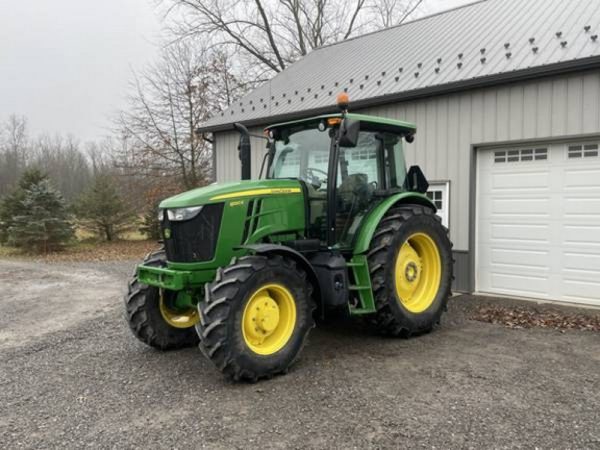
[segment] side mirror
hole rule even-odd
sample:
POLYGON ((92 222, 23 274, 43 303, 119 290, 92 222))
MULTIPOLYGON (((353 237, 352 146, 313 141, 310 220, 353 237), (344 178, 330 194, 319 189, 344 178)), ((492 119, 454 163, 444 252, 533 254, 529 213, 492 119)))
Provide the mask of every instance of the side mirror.
POLYGON ((240 133, 240 137, 238 147, 238 152, 239 158, 241 162, 241 180, 249 180, 251 177, 251 149, 250 136, 248 131, 246 127, 240 123, 234 123, 234 129, 240 133))
POLYGON ((339 135, 339 145, 342 147, 356 147, 358 141, 360 129, 360 122, 356 121, 346 118, 344 118, 340 126, 339 135))
POLYGON ((424 194, 428 191, 429 184, 424 174, 419 166, 411 166, 408 171, 407 175, 405 179, 404 186, 407 191, 416 192, 424 194))

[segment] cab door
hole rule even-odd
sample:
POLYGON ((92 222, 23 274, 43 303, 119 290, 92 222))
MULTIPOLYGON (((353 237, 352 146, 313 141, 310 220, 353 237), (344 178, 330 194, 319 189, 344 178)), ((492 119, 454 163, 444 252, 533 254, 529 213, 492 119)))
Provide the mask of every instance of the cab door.
POLYGON ((373 203, 375 192, 385 184, 383 149, 381 137, 376 131, 361 131, 356 147, 349 148, 343 147, 339 148, 337 175, 335 188, 336 192, 335 199, 335 223, 336 243, 341 247, 349 247, 362 218, 373 203))
POLYGON ((360 132, 356 147, 339 147, 337 174, 335 188, 335 228, 336 244, 342 248, 351 248, 354 237, 360 226, 365 215, 376 205, 394 190, 401 189, 405 174, 404 160, 402 152, 402 142, 400 136, 391 133, 374 130, 364 130, 360 132))

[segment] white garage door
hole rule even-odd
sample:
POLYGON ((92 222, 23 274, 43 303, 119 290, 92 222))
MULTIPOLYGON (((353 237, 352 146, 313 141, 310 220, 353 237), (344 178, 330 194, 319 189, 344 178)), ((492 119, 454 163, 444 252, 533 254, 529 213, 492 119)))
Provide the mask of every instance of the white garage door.
POLYGON ((478 156, 476 255, 477 267, 477 291, 482 292, 600 305, 600 159, 598 142, 538 146, 482 151, 478 156))

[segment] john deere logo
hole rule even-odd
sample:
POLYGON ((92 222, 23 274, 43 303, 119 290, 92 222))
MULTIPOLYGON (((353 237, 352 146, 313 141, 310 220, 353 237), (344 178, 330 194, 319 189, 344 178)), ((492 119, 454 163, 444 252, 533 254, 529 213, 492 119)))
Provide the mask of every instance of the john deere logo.
POLYGON ((165 239, 169 239, 171 236, 171 232, 170 228, 165 228, 164 231, 164 237, 165 239))
POLYGON ((244 202, 243 200, 238 200, 240 201, 233 201, 229 203, 229 205, 230 207, 241 206, 245 203, 244 202))

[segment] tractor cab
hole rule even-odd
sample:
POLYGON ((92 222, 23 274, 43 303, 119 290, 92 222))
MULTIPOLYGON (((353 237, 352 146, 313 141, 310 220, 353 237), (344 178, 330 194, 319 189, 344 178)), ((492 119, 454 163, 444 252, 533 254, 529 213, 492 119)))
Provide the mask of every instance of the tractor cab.
MULTIPOLYGON (((358 114, 349 114, 343 112, 270 126, 265 131, 269 138, 268 163, 266 179, 297 179, 303 184, 307 201, 307 237, 318 240, 325 245, 349 250, 365 215, 380 202, 391 195, 408 189, 406 182, 407 173, 403 149, 403 141, 412 142, 416 128, 408 123, 358 114)), ((427 186, 423 184, 418 187, 421 192, 426 191, 427 186)))

